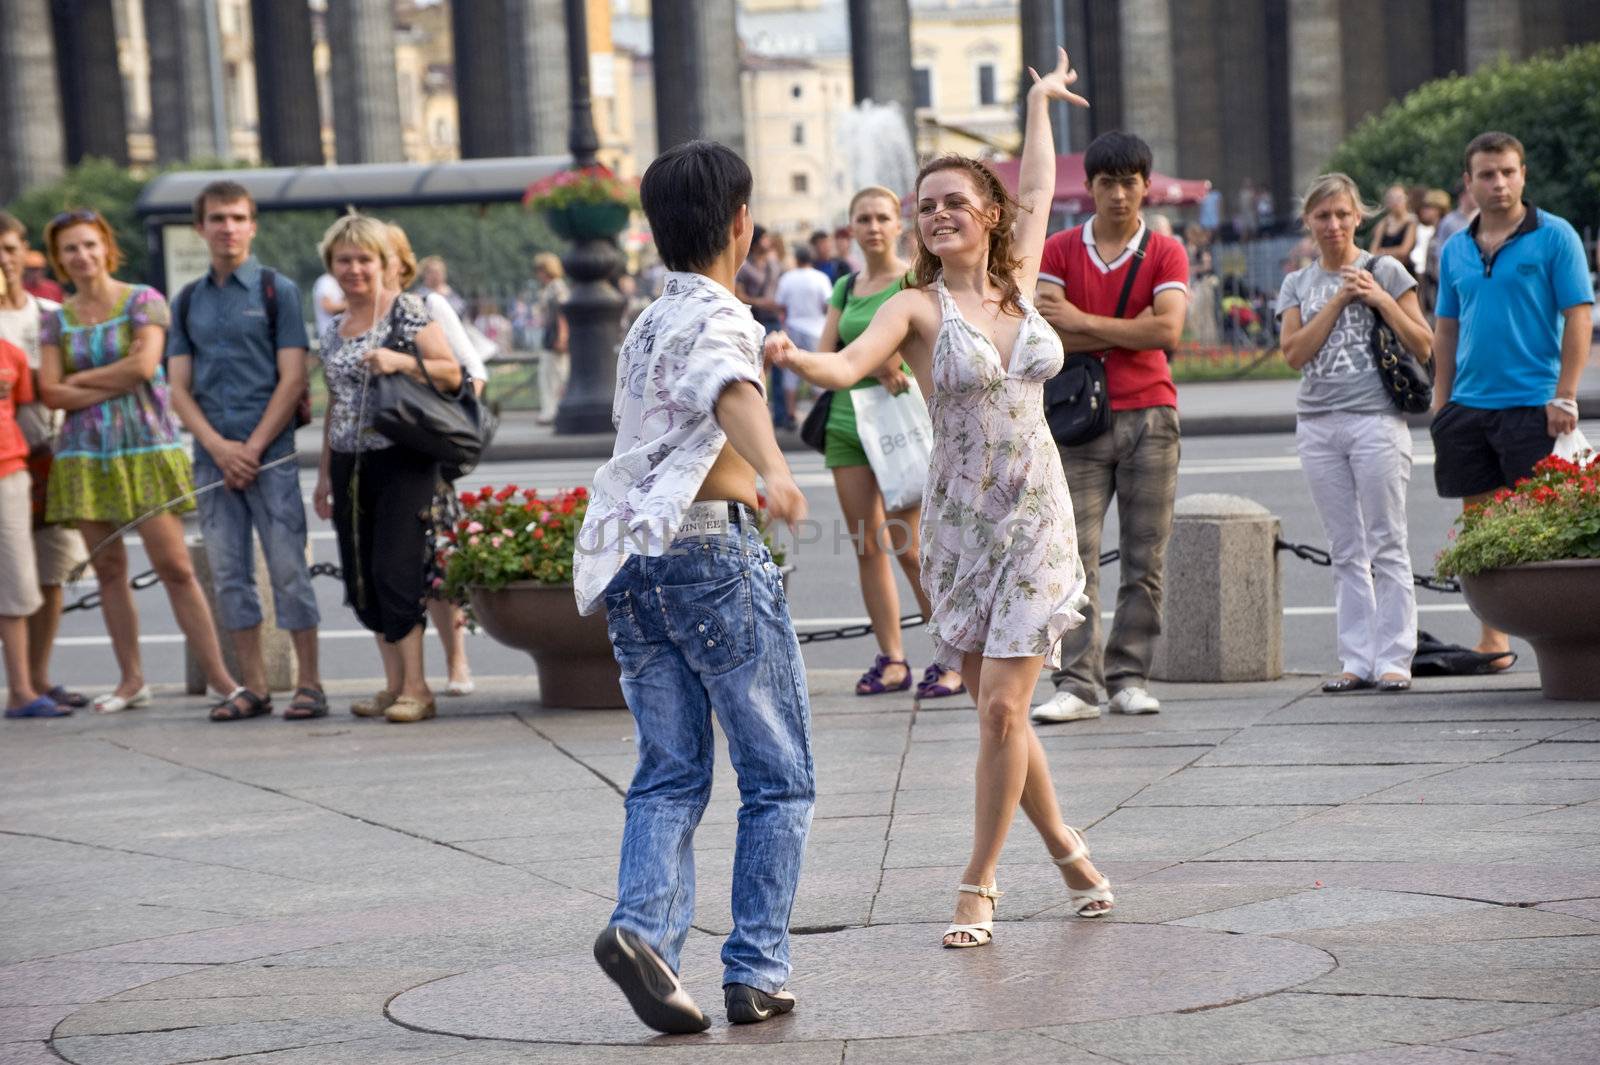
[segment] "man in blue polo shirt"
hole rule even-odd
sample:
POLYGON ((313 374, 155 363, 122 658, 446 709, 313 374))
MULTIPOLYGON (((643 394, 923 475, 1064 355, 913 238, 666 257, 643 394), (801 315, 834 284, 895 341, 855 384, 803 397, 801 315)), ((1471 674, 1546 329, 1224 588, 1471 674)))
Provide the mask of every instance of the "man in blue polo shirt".
MULTIPOLYGON (((1509 133, 1491 132, 1478 135, 1466 148, 1464 178, 1480 213, 1468 228, 1451 237, 1442 250, 1433 351, 1436 370, 1434 418, 1431 429, 1436 452, 1435 481, 1441 497, 1462 499, 1465 508, 1484 503, 1499 489, 1531 475, 1534 464, 1551 452, 1554 438, 1577 427, 1577 388, 1590 349, 1590 316, 1594 295, 1581 241, 1569 222, 1523 201, 1526 172, 1524 146, 1509 133)), ((1485 625, 1478 651, 1508 652, 1508 636, 1485 625)), ((1496 659, 1496 669, 1510 666, 1510 657, 1496 659)))
POLYGON ((288 278, 264 268, 250 255, 256 229, 254 200, 243 186, 229 180, 208 183, 195 200, 195 225, 210 250, 211 269, 176 295, 166 351, 173 407, 195 440, 194 468, 200 520, 213 576, 219 626, 230 634, 238 654, 244 690, 212 713, 213 721, 233 721, 272 712, 260 635, 262 617, 255 583, 252 528, 259 537, 270 575, 278 625, 291 633, 298 662, 297 690, 284 716, 289 720, 326 716, 327 704, 319 676, 317 637, 319 614, 305 557, 307 527, 297 467, 293 460, 266 469, 270 463, 293 454, 296 412, 305 389, 307 339, 297 288, 288 278))

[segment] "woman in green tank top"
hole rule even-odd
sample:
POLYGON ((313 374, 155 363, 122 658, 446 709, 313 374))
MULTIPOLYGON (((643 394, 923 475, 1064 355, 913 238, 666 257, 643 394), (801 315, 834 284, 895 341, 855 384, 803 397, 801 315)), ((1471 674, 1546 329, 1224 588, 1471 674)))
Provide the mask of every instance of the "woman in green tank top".
MULTIPOLYGON (((856 684, 858 696, 905 690, 912 685, 912 670, 904 656, 897 585, 889 557, 891 550, 914 590, 924 617, 932 613, 920 581, 920 507, 886 514, 882 494, 859 438, 850 391, 886 387, 897 393, 909 386, 910 370, 904 365, 889 367, 834 396, 826 426, 825 464, 832 472, 843 515, 856 545, 862 594, 880 649, 873 665, 856 684)), ((833 352, 854 341, 865 330, 879 307, 903 287, 909 265, 896 254, 902 227, 900 199, 891 190, 876 185, 859 191, 850 203, 850 231, 865 256, 865 270, 841 277, 835 286, 819 349, 833 352)), ((936 661, 927 668, 917 688, 918 698, 938 698, 966 691, 959 673, 936 661)))

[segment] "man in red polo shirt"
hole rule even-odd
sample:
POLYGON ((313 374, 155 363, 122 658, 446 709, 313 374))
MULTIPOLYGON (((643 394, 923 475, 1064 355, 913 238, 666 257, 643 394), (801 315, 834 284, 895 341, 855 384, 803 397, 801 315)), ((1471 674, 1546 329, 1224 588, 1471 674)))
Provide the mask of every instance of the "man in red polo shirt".
POLYGON ((1148 231, 1139 211, 1149 186, 1153 155, 1144 140, 1126 133, 1110 132, 1093 140, 1084 157, 1087 185, 1096 206, 1091 221, 1050 237, 1041 256, 1037 308, 1062 337, 1066 351, 1103 353, 1112 417, 1110 429, 1093 440, 1060 449, 1075 513, 1078 547, 1088 579, 1086 622, 1064 636, 1061 667, 1051 675, 1057 693, 1031 713, 1037 723, 1099 717, 1099 688, 1105 688, 1113 713, 1157 713, 1160 704, 1146 689, 1155 641, 1160 632, 1163 564, 1172 524, 1180 450, 1176 392, 1165 351, 1180 340, 1187 305, 1188 257, 1176 239, 1148 231), (1099 557, 1105 516, 1114 497, 1119 508, 1121 581, 1113 623, 1103 654, 1100 645, 1099 557), (1136 261, 1137 269, 1122 316, 1116 316, 1123 288, 1136 261))

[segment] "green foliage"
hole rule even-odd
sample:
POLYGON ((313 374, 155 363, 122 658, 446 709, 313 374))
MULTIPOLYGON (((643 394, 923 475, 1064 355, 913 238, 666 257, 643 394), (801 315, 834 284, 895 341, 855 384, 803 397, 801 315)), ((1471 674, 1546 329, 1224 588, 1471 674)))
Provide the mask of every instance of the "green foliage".
POLYGON ((1450 189, 1463 172, 1462 151, 1475 135, 1494 129, 1510 133, 1523 142, 1527 153, 1527 199, 1583 228, 1600 220, 1600 44, 1590 44, 1520 62, 1503 61, 1469 76, 1454 76, 1430 82, 1364 122, 1348 136, 1327 166, 1347 173, 1374 199, 1391 183, 1418 184, 1450 189))
MULTIPOLYGON (((521 286, 531 275, 530 258, 539 251, 559 250, 562 246, 539 215, 512 204, 383 209, 374 213, 405 228, 418 256, 441 255, 449 263, 452 287, 468 293, 501 291, 521 286)), ((28 226, 31 242, 41 248, 45 223, 67 207, 90 207, 102 212, 115 231, 126 260, 118 276, 160 284, 163 280, 152 275, 145 231, 133 208, 146 180, 106 160, 90 159, 69 170, 59 181, 36 187, 6 207, 28 226)), ((323 269, 317 249, 322 234, 337 216, 330 211, 276 211, 261 213, 254 250, 259 259, 299 283, 309 316, 309 288, 323 269)), ((174 169, 210 170, 243 168, 243 164, 207 160, 190 162, 174 169)))
POLYGON ((1473 575, 1487 570, 1526 563, 1569 559, 1600 558, 1600 466, 1591 455, 1587 466, 1550 457, 1538 463, 1533 477, 1522 481, 1513 489, 1500 489, 1490 502, 1465 512, 1451 533, 1454 543, 1438 557, 1437 570, 1443 576, 1473 575))

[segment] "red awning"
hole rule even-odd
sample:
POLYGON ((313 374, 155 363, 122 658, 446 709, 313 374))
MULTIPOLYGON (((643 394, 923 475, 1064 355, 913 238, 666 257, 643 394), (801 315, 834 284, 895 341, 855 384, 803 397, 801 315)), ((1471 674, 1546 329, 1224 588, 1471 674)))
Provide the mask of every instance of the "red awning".
MULTIPOLYGON (((1085 186, 1085 172, 1082 152, 1057 156, 1056 177, 1053 206, 1066 208, 1077 213, 1087 213, 1093 210, 1092 198, 1085 186)), ((1154 206, 1199 204, 1211 190, 1210 181, 1175 178, 1156 172, 1152 172, 1147 203, 1154 206)), ((990 164, 1012 194, 1017 192, 1020 159, 990 164)))

